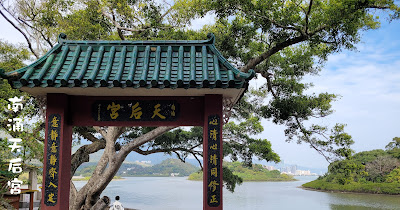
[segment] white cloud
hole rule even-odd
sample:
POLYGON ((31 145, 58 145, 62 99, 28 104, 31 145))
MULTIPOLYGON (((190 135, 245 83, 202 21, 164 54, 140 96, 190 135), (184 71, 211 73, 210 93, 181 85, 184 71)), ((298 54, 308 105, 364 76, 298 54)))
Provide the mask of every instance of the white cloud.
POLYGON ((400 53, 399 49, 400 45, 398 41, 391 42, 391 40, 382 41, 379 37, 370 37, 368 43, 363 44, 358 47, 359 52, 346 52, 330 56, 327 64, 320 77, 314 81, 315 86, 312 90, 318 92, 332 92, 342 96, 340 100, 334 103, 333 108, 337 111, 329 118, 333 121, 343 122, 348 124, 348 130, 356 142, 354 147, 357 151, 361 151, 382 148, 395 136, 400 136, 398 132, 398 118, 400 115, 400 68, 400 53), (372 40, 380 40, 375 42, 372 40))
POLYGON ((191 25, 192 26, 188 27, 194 30, 198 30, 200 29, 205 25, 207 25, 215 23, 215 14, 207 13, 203 18, 199 18, 192 21, 191 25))

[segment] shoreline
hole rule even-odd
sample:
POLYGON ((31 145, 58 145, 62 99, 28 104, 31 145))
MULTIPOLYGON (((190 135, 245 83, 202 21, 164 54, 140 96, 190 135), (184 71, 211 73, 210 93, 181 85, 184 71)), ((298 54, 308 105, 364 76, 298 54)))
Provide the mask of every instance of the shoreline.
MULTIPOLYGON (((77 178, 72 178, 71 181, 87 181, 91 178, 90 177, 86 177, 80 178, 81 177, 77 178)), ((116 178, 114 179, 113 177, 112 181, 121 181, 126 180, 126 179, 122 177, 120 178, 116 178)))
MULTIPOLYGON (((290 182, 299 181, 298 179, 295 179, 291 180, 243 180, 243 182, 290 182)), ((188 179, 186 180, 193 181, 203 181, 203 179, 188 179)))
POLYGON ((377 193, 359 192, 354 191, 350 191, 334 190, 329 190, 317 189, 309 187, 305 187, 301 185, 297 187, 300 188, 304 190, 314 191, 321 192, 334 193, 351 194, 357 194, 374 195, 382 195, 389 196, 400 197, 400 194, 393 194, 377 193))

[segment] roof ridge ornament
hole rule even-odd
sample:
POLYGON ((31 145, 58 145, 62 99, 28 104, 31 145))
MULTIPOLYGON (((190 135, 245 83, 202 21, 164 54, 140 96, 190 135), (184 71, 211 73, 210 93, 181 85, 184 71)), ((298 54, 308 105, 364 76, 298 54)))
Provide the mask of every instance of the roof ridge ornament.
POLYGON ((0 68, 0 78, 6 79, 7 78, 5 74, 5 70, 0 68))
POLYGON ((207 34, 208 41, 212 43, 210 44, 215 44, 215 35, 214 34, 210 32, 210 33, 207 34))
POLYGON ((60 33, 58 37, 58 43, 60 43, 65 42, 63 41, 67 39, 67 35, 64 33, 60 33))

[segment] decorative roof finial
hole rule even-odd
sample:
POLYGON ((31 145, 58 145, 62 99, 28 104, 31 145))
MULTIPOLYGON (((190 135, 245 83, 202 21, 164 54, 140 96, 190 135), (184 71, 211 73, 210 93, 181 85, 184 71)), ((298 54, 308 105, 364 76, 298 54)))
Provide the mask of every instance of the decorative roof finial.
POLYGON ((2 78, 6 79, 8 77, 6 77, 4 69, 1 69, 0 67, 0 78, 2 78))
POLYGON ((67 39, 67 35, 64 33, 60 33, 58 37, 58 41, 59 43, 66 39, 67 39))
POLYGON ((213 33, 209 33, 208 32, 207 37, 210 43, 211 42, 213 45, 215 42, 215 35, 213 33))

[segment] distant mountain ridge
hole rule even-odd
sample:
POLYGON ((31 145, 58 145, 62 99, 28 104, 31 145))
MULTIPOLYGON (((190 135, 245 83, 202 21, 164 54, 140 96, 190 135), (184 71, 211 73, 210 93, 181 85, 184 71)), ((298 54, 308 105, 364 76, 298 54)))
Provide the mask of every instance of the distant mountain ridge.
MULTIPOLYGON (((135 152, 131 152, 126 158, 124 162, 125 163, 132 163, 137 161, 141 162, 142 161, 151 161, 150 165, 154 165, 159 164, 165 160, 171 158, 177 158, 176 155, 169 155, 162 153, 157 153, 149 155, 142 155, 135 152)), ((102 153, 103 155, 103 150, 101 150, 95 153, 91 154, 90 155, 89 162, 96 162, 96 163, 100 160, 102 153)), ((186 159, 186 162, 199 167, 200 166, 197 160, 195 159, 186 159)))
MULTIPOLYGON (((142 161, 151 161, 150 165, 155 165, 160 163, 165 160, 171 158, 177 158, 177 156, 175 155, 169 155, 162 153, 157 153, 149 155, 142 155, 135 152, 131 152, 126 158, 124 162, 125 163, 133 163, 137 161, 141 162, 142 161)), ((283 161, 280 163, 267 162, 264 160, 261 161, 254 158, 253 163, 273 166, 278 169, 289 166, 296 165, 294 164, 285 164, 283 161)), ((313 173, 317 173, 317 174, 321 175, 327 172, 327 168, 314 168, 305 166, 297 165, 297 169, 300 170, 310 170, 312 174, 313 173)), ((101 150, 95 153, 91 154, 90 153, 90 157, 89 162, 93 162, 97 163, 100 159, 102 154, 103 154, 103 150, 101 150)), ((192 159, 186 158, 186 162, 198 167, 201 167, 196 159, 192 159)), ((74 150, 72 151, 77 151, 77 147, 72 149, 74 150)))
MULTIPOLYGON (((197 171, 201 168, 188 163, 184 163, 177 159, 170 158, 165 160, 158 164, 152 166, 142 162, 124 162, 121 166, 115 176, 188 176, 192 173, 197 171)), ((86 177, 91 176, 97 164, 96 162, 89 162, 81 165, 76 171, 75 176, 82 176, 86 177)))

